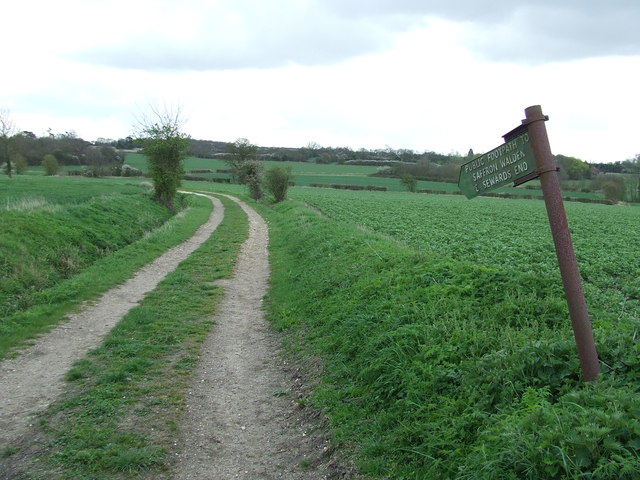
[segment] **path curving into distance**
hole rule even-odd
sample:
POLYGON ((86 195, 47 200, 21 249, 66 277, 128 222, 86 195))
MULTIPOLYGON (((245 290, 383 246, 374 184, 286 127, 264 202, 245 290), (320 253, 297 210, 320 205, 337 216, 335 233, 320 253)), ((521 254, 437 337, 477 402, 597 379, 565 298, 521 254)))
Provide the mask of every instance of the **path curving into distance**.
MULTIPOLYGON (((213 315, 214 325, 203 345, 200 362, 195 372, 192 385, 186 393, 185 414, 178 420, 177 451, 172 463, 173 478, 195 480, 263 479, 309 480, 359 478, 352 468, 334 457, 326 435, 318 425, 318 417, 305 412, 296 401, 303 381, 296 366, 287 364, 280 356, 280 337, 271 328, 264 316, 262 301, 267 292, 269 275, 267 224, 256 211, 235 197, 224 195, 239 205, 248 216, 249 233, 239 252, 232 278, 218 281, 225 292, 213 315)), ((224 210, 220 200, 204 194, 214 203, 214 210, 207 222, 189 240, 165 253, 122 285, 107 292, 94 304, 42 337, 18 357, 0 363, 0 450, 29 435, 32 416, 47 407, 64 388, 63 376, 75 362, 98 345, 111 328, 170 272, 208 238, 222 221, 224 210)))
POLYGON ((154 289, 161 280, 201 245, 216 229, 224 217, 224 207, 218 198, 204 195, 212 201, 214 208, 208 220, 186 241, 172 248, 137 272, 134 276, 122 284, 104 293, 102 297, 81 312, 69 316, 69 321, 65 322, 38 338, 33 345, 25 349, 15 358, 5 360, 0 363, 0 451, 9 446, 28 431, 33 415, 45 408, 61 393, 64 385, 63 375, 90 350, 97 347, 105 336, 146 294, 154 289))
POLYGON ((267 292, 269 275, 267 224, 257 212, 245 203, 227 195, 244 210, 249 220, 249 234, 239 253, 232 278, 219 283, 224 287, 224 295, 215 312, 214 325, 203 346, 203 351, 191 388, 187 391, 185 413, 178 426, 180 434, 179 451, 174 461, 174 479, 179 480, 282 479, 301 480, 351 477, 350 472, 330 457, 327 437, 310 423, 295 401, 291 401, 292 380, 280 355, 280 337, 271 328, 264 315, 262 301, 267 292))

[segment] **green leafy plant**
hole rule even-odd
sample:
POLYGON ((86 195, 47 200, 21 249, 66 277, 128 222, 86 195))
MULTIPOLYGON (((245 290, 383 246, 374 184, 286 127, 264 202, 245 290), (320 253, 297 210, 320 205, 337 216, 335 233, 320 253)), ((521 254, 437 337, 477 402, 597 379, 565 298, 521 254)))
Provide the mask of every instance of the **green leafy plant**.
POLYGON ((59 165, 58 161, 55 156, 51 154, 48 154, 43 157, 42 164, 46 175, 51 176, 56 175, 59 170, 59 165))
POLYGON ((263 196, 262 188, 263 178, 263 164, 257 160, 245 160, 238 166, 238 174, 240 183, 246 185, 249 191, 249 195, 252 199, 257 200, 263 196))
POLYGON ((287 192, 292 176, 292 171, 291 167, 284 167, 274 166, 266 171, 264 178, 266 188, 273 196, 276 203, 286 199, 287 192))
POLYGON ((175 213, 174 199, 184 173, 182 161, 185 157, 189 144, 189 136, 181 132, 182 123, 179 110, 175 112, 166 111, 162 112, 152 108, 152 117, 142 120, 140 128, 140 141, 143 146, 142 153, 147 157, 149 164, 149 172, 154 184, 154 198, 161 204, 171 211, 175 213))

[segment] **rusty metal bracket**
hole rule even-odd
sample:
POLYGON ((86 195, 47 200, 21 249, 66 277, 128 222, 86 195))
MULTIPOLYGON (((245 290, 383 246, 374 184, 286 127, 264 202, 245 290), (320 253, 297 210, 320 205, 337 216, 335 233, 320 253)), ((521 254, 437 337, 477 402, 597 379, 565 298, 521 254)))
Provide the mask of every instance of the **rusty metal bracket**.
POLYGON ((532 122, 541 120, 548 121, 550 117, 547 115, 543 115, 539 118, 525 119, 521 120, 521 124, 513 129, 507 133, 503 135, 504 142, 508 142, 519 135, 528 130, 528 127, 532 122))
POLYGON ((529 174, 520 178, 516 179, 513 184, 514 188, 529 181, 539 177, 539 174, 537 170, 529 174))
POLYGON ((548 121, 550 116, 542 114, 539 116, 522 119, 521 122, 522 125, 528 125, 531 123, 542 120, 543 121, 548 121))

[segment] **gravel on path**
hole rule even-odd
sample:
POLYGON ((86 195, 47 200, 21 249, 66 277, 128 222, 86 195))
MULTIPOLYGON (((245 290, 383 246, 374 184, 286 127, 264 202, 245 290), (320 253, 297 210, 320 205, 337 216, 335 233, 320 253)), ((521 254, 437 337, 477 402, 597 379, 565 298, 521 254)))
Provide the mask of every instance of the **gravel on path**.
POLYGON ((233 479, 256 480, 285 479, 290 480, 344 478, 350 474, 332 458, 327 439, 321 429, 315 429, 295 400, 292 385, 297 380, 288 373, 280 354, 280 336, 271 329, 264 315, 262 301, 267 292, 269 273, 267 223, 246 203, 230 197, 242 207, 249 219, 249 236, 241 249, 232 278, 224 282, 224 296, 216 310, 214 326, 203 347, 203 353, 191 388, 187 393, 185 415, 179 423, 181 452, 175 458, 175 478, 181 480, 229 480, 233 479))

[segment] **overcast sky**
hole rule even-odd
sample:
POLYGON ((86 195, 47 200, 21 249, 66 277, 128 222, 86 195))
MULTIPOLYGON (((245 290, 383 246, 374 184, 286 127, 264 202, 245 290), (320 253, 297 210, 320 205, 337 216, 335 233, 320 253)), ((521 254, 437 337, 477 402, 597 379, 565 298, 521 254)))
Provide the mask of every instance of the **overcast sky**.
POLYGON ((0 95, 0 109, 8 110, 18 128, 40 134, 73 131, 86 140, 126 137, 149 105, 182 108, 186 130, 193 138, 229 141, 244 137, 261 146, 303 146, 313 141, 323 146, 362 148, 408 148, 420 151, 482 153, 502 143, 502 135, 519 124, 527 106, 539 104, 550 118, 547 126, 553 152, 597 162, 620 161, 640 153, 640 34, 640 1, 632 0, 297 0, 19 0, 3 4, 2 21, 4 43, 0 95))

